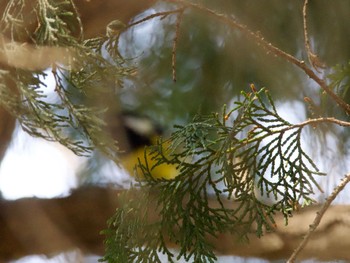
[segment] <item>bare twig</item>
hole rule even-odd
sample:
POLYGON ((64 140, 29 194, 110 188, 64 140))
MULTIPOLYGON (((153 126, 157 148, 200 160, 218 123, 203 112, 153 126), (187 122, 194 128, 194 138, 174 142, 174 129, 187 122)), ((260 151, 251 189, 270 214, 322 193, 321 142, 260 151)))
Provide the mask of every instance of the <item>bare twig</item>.
POLYGON ((313 222, 309 227, 309 231, 307 233, 304 237, 302 241, 290 257, 287 262, 290 263, 296 262, 295 261, 299 253, 301 252, 308 242, 312 233, 314 232, 320 223, 323 216, 328 209, 330 205, 338 195, 345 187, 350 181, 350 174, 347 174, 345 177, 338 186, 334 189, 332 193, 326 200, 326 201, 321 208, 316 214, 316 216, 313 222))
POLYGON ((177 45, 179 37, 180 31, 180 26, 182 19, 183 15, 183 11, 179 13, 177 17, 176 26, 175 36, 173 40, 172 58, 172 71, 173 81, 176 82, 176 59, 177 45))
POLYGON ((340 126, 346 127, 350 127, 350 122, 342 121, 332 117, 323 117, 319 118, 311 119, 305 121, 298 124, 292 125, 291 128, 303 127, 309 125, 313 125, 319 123, 331 123, 336 124, 340 126))
POLYGON ((84 31, 82 22, 77 8, 74 2, 75 1, 70 1, 71 4, 74 12, 75 14, 75 16, 78 22, 79 28, 79 38, 80 40, 84 39, 84 31))
POLYGON ((306 0, 304 1, 303 10, 303 28, 304 32, 305 46, 309 62, 316 71, 320 73, 320 69, 326 68, 324 63, 320 61, 319 57, 312 51, 309 39, 309 37, 307 25, 307 12, 308 0, 306 0))
POLYGON ((183 12, 183 8, 178 8, 180 9, 177 9, 169 11, 159 12, 145 17, 126 26, 125 31, 128 27, 129 28, 147 21, 157 17, 162 17, 162 19, 169 15, 175 14, 177 13, 181 13, 183 12))
POLYGON ((142 23, 157 17, 161 17, 161 19, 162 19, 170 15, 172 15, 178 13, 177 17, 176 26, 175 36, 173 40, 172 57, 172 77, 174 82, 176 82, 176 57, 177 43, 179 38, 180 30, 180 25, 182 20, 184 9, 185 8, 178 8, 180 9, 170 10, 172 11, 159 12, 148 16, 132 23, 126 26, 124 30, 142 23))
POLYGON ((298 59, 284 51, 273 45, 269 42, 264 39, 260 32, 258 33, 252 31, 245 25, 240 23, 231 17, 226 16, 199 4, 191 3, 185 0, 165 0, 168 2, 177 3, 182 5, 188 7, 198 10, 216 18, 231 27, 239 30, 243 33, 249 38, 255 41, 255 43, 261 46, 267 50, 271 54, 281 58, 293 64, 302 70, 322 88, 349 116, 350 114, 350 105, 346 103, 343 99, 336 95, 323 79, 319 78, 312 69, 307 66, 304 61, 298 59))

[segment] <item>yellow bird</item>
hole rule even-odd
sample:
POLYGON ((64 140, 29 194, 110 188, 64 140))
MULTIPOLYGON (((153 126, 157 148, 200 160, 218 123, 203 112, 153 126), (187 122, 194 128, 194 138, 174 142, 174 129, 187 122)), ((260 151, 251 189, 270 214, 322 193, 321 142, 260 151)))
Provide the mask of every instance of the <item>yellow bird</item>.
POLYGON ((178 175, 178 171, 174 165, 165 163, 155 166, 157 161, 153 159, 147 146, 155 145, 157 143, 157 139, 162 135, 162 130, 157 124, 147 117, 143 117, 130 113, 123 113, 114 124, 111 128, 112 134, 117 141, 122 152, 120 158, 122 166, 133 176, 136 174, 142 178, 142 173, 139 161, 142 165, 146 165, 145 156, 146 158, 148 167, 152 168, 151 173, 152 177, 159 179, 173 179, 178 175))
POLYGON ((151 174, 153 178, 159 179, 163 178, 169 180, 174 178, 178 175, 178 171, 176 169, 174 165, 164 163, 156 166, 155 167, 156 161, 152 159, 150 155, 148 150, 143 148, 139 148, 124 156, 121 158, 121 162, 124 168, 132 175, 136 174, 142 178, 142 171, 139 165, 146 165, 146 161, 147 160, 147 165, 151 168, 151 174), (145 161, 145 150, 146 152, 146 159, 145 161))

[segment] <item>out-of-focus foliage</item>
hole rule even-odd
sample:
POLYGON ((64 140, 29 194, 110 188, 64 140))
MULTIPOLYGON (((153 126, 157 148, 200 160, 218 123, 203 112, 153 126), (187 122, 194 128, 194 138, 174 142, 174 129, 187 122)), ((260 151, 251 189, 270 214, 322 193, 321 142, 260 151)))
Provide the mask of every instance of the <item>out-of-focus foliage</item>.
POLYGON ((333 73, 328 76, 332 82, 331 81, 331 85, 339 95, 340 96, 346 99, 346 101, 350 101, 350 95, 349 91, 350 85, 350 61, 346 64, 337 64, 333 69, 333 73))
MULTIPOLYGON (((126 197, 125 204, 110 221, 106 243, 108 248, 105 259, 111 262, 134 262, 159 262, 157 251, 167 254, 170 263, 174 258, 166 245, 165 237, 180 246, 180 257, 197 262, 215 261, 214 247, 207 239, 225 231, 235 232, 242 238, 256 225, 255 230, 259 236, 266 230, 273 230, 273 215, 279 211, 287 218, 301 204, 309 204, 317 187, 315 176, 320 174, 315 164, 301 145, 301 132, 306 124, 294 126, 280 117, 270 96, 262 89, 257 91, 255 87, 267 87, 275 100, 305 100, 311 117, 330 116, 348 118, 334 100, 309 79, 310 75, 303 68, 304 63, 289 63, 277 51, 273 55, 260 45, 267 41, 308 65, 304 44, 302 1, 243 1, 239 0, 197 1, 218 13, 238 21, 265 40, 256 42, 237 28, 205 13, 190 8, 153 17, 135 27, 131 24, 121 27, 122 32, 111 32, 106 24, 107 35, 85 40, 79 14, 72 1, 58 1, 38 0, 29 11, 25 1, 10 0, 0 22, 2 33, 12 44, 16 41, 28 42, 38 49, 43 46, 60 47, 67 51, 66 63, 51 62, 49 66, 55 82, 56 101, 49 101, 43 90, 45 69, 16 68, 11 65, 1 65, 0 78, 1 105, 17 117, 25 130, 32 135, 58 141, 79 155, 86 155, 97 149, 114 161, 119 150, 113 139, 106 135, 107 126, 114 125, 113 116, 125 108, 150 115, 167 128, 193 120, 190 124, 176 126, 171 138, 170 155, 164 155, 162 142, 152 147, 155 164, 170 163, 177 166, 179 175, 172 180, 157 179, 152 176, 152 167, 140 160, 139 167, 142 171, 140 183, 140 196, 126 197), (229 197, 239 205, 235 211, 226 209, 222 200, 229 197), (233 106, 232 111, 214 115, 225 103, 233 106), (258 195, 273 199, 273 204, 267 205, 259 199, 258 195), (158 204, 157 211, 146 210, 150 201, 158 204), (210 193, 220 206, 214 208, 209 205, 210 193), (158 212, 161 220, 154 222, 148 219, 158 212), (172 70, 175 65, 177 81, 172 81, 172 70), (149 42, 142 49, 138 47, 146 38, 149 42), (251 93, 245 91, 250 83, 254 83, 251 93), (182 16, 176 33, 179 14, 182 16), (142 26, 146 33, 136 29, 142 26)), ((350 2, 339 0, 310 2, 308 16, 308 33, 312 47, 327 67, 318 75, 337 92, 348 101, 350 42, 349 16, 350 2)), ((136 18, 134 22, 150 14, 183 7, 163 1, 136 18)), ((348 132, 342 127, 331 131, 343 135, 348 132)), ((337 137, 344 139, 342 146, 347 146, 349 136, 337 137)))
POLYGON ((17 117, 23 129, 31 135, 59 142, 79 155, 87 155, 97 148, 111 159, 115 160, 118 148, 113 140, 106 135, 106 126, 104 120, 105 111, 110 107, 118 107, 115 91, 116 87, 121 85, 122 79, 129 75, 133 69, 124 63, 119 54, 115 52, 117 37, 102 37, 86 40, 82 39, 82 25, 73 1, 50 1, 42 0, 30 5, 24 1, 9 1, 1 20, 0 25, 2 33, 1 37, 4 42, 1 52, 7 57, 12 48, 17 48, 20 53, 18 46, 25 41, 24 47, 31 45, 33 51, 39 49, 38 56, 47 57, 47 64, 35 65, 35 71, 31 67, 15 68, 10 65, 2 65, 0 78, 1 105, 17 117), (48 94, 45 90, 47 86, 45 79, 49 74, 54 80, 54 91, 55 99, 49 99, 48 94), (61 58, 66 56, 64 63, 50 61, 50 53, 58 50, 62 51, 61 58), (37 25, 34 32, 30 30, 36 21, 37 25), (41 46, 50 47, 52 50, 44 49, 40 52, 41 46), (49 66, 49 72, 44 70, 49 66))
MULTIPOLYGON (((322 100, 322 94, 315 92, 315 88, 301 89, 307 80, 300 70, 278 58, 272 58, 260 47, 246 38, 242 33, 227 26, 215 19, 210 19, 204 14, 191 10, 187 10, 180 26, 177 51, 177 82, 173 83, 171 77, 171 67, 172 41, 175 30, 175 15, 167 17, 159 22, 150 34, 153 34, 153 46, 140 55, 141 67, 139 73, 139 82, 134 87, 138 104, 135 108, 145 111, 158 118, 157 113, 162 112, 161 121, 166 124, 174 119, 188 121, 197 113, 207 114, 220 108, 223 101, 227 102, 239 94, 240 90, 252 82, 269 88, 276 98, 285 100, 302 99, 305 95, 312 96, 316 102, 322 100), (149 100, 154 100, 158 102, 150 105, 149 100), (166 108, 166 116, 162 115, 166 108)), ((199 1, 219 12, 233 17, 250 28, 254 31, 259 31, 268 41, 300 59, 307 61, 304 45, 302 14, 303 1, 293 1, 283 2, 275 0, 267 2, 250 0, 246 1, 199 1)), ((350 56, 350 49, 347 44, 350 40, 349 18, 346 14, 350 8, 350 2, 336 0, 331 2, 322 0, 310 2, 308 21, 310 38, 315 51, 329 68, 337 64, 346 65, 350 56)), ((163 10, 167 7, 162 4, 155 7, 156 11, 163 10)))

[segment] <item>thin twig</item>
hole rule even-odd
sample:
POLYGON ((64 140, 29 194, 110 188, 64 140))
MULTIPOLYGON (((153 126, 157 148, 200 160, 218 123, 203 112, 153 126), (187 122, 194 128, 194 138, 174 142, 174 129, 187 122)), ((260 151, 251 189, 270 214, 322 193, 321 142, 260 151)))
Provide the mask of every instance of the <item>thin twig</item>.
POLYGON ((290 257, 287 262, 290 263, 296 262, 295 261, 298 255, 306 245, 308 242, 312 233, 314 232, 320 223, 321 220, 323 216, 331 204, 337 196, 345 187, 350 181, 350 174, 347 174, 345 177, 338 186, 334 189, 332 193, 326 200, 326 201, 321 208, 316 214, 316 216, 313 222, 309 227, 309 231, 308 232, 304 237, 302 241, 290 257))
POLYGON ((311 62, 310 58, 309 53, 312 53, 311 49, 310 44, 308 33, 307 24, 307 10, 308 0, 306 0, 304 1, 303 10, 303 26, 304 34, 305 48, 308 55, 309 60, 310 64, 311 62))
POLYGON ((123 30, 127 30, 126 29, 142 23, 154 18, 159 17, 165 18, 166 16, 171 15, 177 13, 181 13, 183 12, 183 8, 178 8, 180 9, 177 9, 169 11, 159 12, 145 17, 126 26, 127 27, 123 30))
POLYGON ((179 37, 180 31, 180 26, 182 19, 184 10, 181 10, 183 11, 179 13, 177 17, 176 25, 176 29, 175 34, 173 41, 172 56, 172 73, 173 81, 176 82, 176 61, 177 45, 179 37))
POLYGON ((350 122, 343 121, 332 117, 323 117, 319 118, 311 119, 305 121, 298 124, 292 125, 291 128, 303 127, 309 125, 313 125, 319 123, 332 123, 336 124, 340 126, 346 127, 350 127, 350 122))
POLYGON ((79 28, 79 38, 80 40, 84 39, 84 31, 82 22, 77 8, 74 2, 75 1, 70 1, 70 3, 72 6, 74 13, 75 16, 78 22, 79 28))
POLYGON ((305 47, 307 54, 309 62, 316 71, 320 73, 320 69, 324 68, 325 66, 325 64, 321 62, 318 56, 312 51, 309 38, 307 23, 307 12, 308 0, 306 0, 304 1, 303 10, 303 27, 304 33, 305 47))
POLYGON ((322 88, 349 116, 350 114, 350 105, 346 103, 343 99, 336 95, 323 79, 319 78, 312 69, 307 66, 304 61, 298 59, 284 51, 273 45, 269 42, 264 39, 260 32, 256 33, 250 30, 247 26, 240 23, 231 17, 219 13, 204 6, 197 4, 188 2, 184 0, 165 0, 168 2, 177 3, 182 5, 188 7, 198 10, 214 17, 215 17, 230 27, 238 29, 248 37, 255 41, 259 45, 260 45, 268 51, 268 55, 270 53, 281 58, 282 58, 298 67, 302 70, 322 88))
POLYGON ((306 9, 307 11, 308 0, 306 0, 304 1, 303 10, 303 26, 304 34, 305 46, 308 53, 309 51, 310 49, 311 51, 310 44, 308 35, 307 22, 307 13, 306 9))
POLYGON ((177 43, 179 38, 180 30, 180 25, 182 20, 184 9, 185 8, 180 8, 175 10, 160 12, 156 13, 134 22, 128 25, 127 26, 124 30, 126 30, 126 29, 134 26, 147 21, 154 18, 158 17, 162 17, 161 19, 165 18, 167 16, 178 13, 176 24, 176 29, 175 36, 173 40, 172 59, 172 77, 174 82, 176 82, 176 59, 177 43))

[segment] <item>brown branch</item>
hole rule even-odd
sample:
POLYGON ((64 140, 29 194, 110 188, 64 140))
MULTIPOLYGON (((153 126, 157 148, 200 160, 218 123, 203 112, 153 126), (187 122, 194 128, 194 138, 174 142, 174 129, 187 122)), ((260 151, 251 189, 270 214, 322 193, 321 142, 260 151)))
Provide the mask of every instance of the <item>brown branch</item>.
POLYGON ((305 121, 298 124, 293 125, 290 127, 285 128, 285 130, 291 129, 299 127, 303 127, 308 125, 312 125, 320 123, 331 123, 339 125, 339 126, 348 127, 350 126, 350 122, 343 121, 332 117, 323 117, 319 118, 311 119, 305 121))
POLYGON ((49 67, 54 63, 61 63, 67 66, 71 62, 74 55, 74 52, 72 48, 68 48, 49 46, 38 46, 26 43, 21 43, 9 40, 4 36, 0 34, 0 65, 6 65, 6 67, 11 67, 18 68, 26 70, 44 70, 49 67))
POLYGON ((176 61, 177 45, 180 33, 180 26, 182 19, 184 10, 181 10, 183 11, 179 13, 177 17, 176 26, 175 36, 173 40, 172 58, 172 71, 173 81, 176 82, 176 61))
POLYGON ((320 223, 322 218, 327 210, 329 209, 330 205, 338 195, 345 187, 350 181, 350 174, 347 174, 340 184, 335 188, 331 195, 327 198, 325 203, 323 204, 321 208, 316 214, 316 216, 313 222, 309 227, 309 231, 308 232, 304 237, 302 241, 290 257, 287 262, 293 263, 302 250, 305 249, 306 245, 309 241, 312 233, 314 233, 320 223))
POLYGON ((70 196, 63 198, 46 199, 30 198, 21 199, 14 201, 0 200, 0 234, 1 238, 0 243, 0 262, 7 261, 34 254, 43 254, 48 256, 76 248, 87 254, 97 254, 102 255, 104 251, 103 244, 103 237, 99 232, 107 227, 106 222, 113 214, 118 205, 117 194, 120 192, 115 190, 96 187, 85 187, 74 192, 70 196))
POLYGON ((307 11, 308 0, 306 0, 304 1, 303 10, 303 26, 304 34, 305 46, 307 53, 311 52, 310 44, 308 35, 307 22, 307 11))
POLYGON ((181 4, 183 6, 192 8, 198 10, 216 18, 231 27, 239 30, 243 33, 249 38, 255 41, 255 43, 265 48, 268 52, 289 62, 293 64, 305 72, 305 74, 315 81, 346 113, 346 114, 350 115, 350 105, 348 104, 341 98, 333 92, 331 88, 327 85, 325 81, 317 76, 314 71, 307 66, 304 61, 298 59, 284 51, 275 46, 271 43, 265 40, 263 36, 259 33, 256 33, 250 30, 247 26, 240 23, 234 19, 223 14, 221 14, 204 6, 183 0, 165 0, 168 2, 181 4))
POLYGON ((73 2, 75 1, 71 1, 72 8, 75 15, 77 19, 79 28, 79 32, 78 37, 80 40, 84 39, 84 31, 83 24, 81 19, 77 8, 75 3, 73 2))
POLYGON ((309 62, 311 65, 316 71, 320 73, 320 69, 321 69, 325 68, 325 64, 321 62, 318 56, 312 51, 310 43, 309 38, 307 23, 307 12, 308 0, 306 0, 304 1, 303 10, 303 27, 305 43, 305 47, 307 54, 309 62))
POLYGON ((173 14, 177 14, 178 13, 175 27, 176 29, 175 36, 173 40, 172 59, 172 77, 174 82, 176 82, 176 54, 178 38, 180 33, 179 28, 180 30, 180 25, 181 23, 184 10, 184 8, 180 8, 178 9, 169 11, 159 12, 156 13, 129 24, 124 30, 145 22, 152 19, 157 17, 161 17, 161 19, 163 19, 168 16, 173 14))
MULTIPOLYGON (((52 256, 58 253, 74 249, 80 249, 83 253, 100 255, 104 253, 103 241, 104 237, 99 232, 107 227, 106 222, 120 205, 118 197, 122 190, 98 187, 85 187, 75 191, 69 196, 62 198, 46 199, 28 198, 12 201, 0 200, 0 262, 11 260, 33 254, 41 254, 52 256)), ((312 221, 315 213, 320 210, 320 205, 301 209, 289 221, 289 225, 285 227, 283 215, 276 215, 275 220, 277 227, 275 232, 267 233, 261 239, 257 238, 253 232, 249 236, 249 243, 242 243, 233 233, 220 233, 217 238, 210 239, 219 255, 234 255, 244 257, 258 257, 270 260, 281 259, 289 257, 312 221)), ((316 258, 323 260, 350 260, 348 249, 350 245, 350 224, 348 218, 350 211, 350 206, 331 206, 324 215, 322 221, 309 239, 309 243, 301 252, 299 259, 316 258)), ((235 209, 236 203, 230 200, 223 203, 226 208, 235 209)), ((216 198, 208 201, 211 207, 218 206, 216 198)), ((154 214, 152 220, 159 221, 158 215, 154 214)), ((134 190, 136 199, 138 190, 134 190)), ((171 247, 177 247, 173 244, 167 244, 171 247)))
POLYGON ((183 12, 183 8, 178 9, 169 11, 159 12, 156 13, 145 17, 141 19, 131 23, 129 25, 128 24, 126 28, 129 28, 134 26, 140 24, 157 17, 161 17, 161 19, 163 19, 168 16, 174 14, 178 13, 182 13, 183 12))

